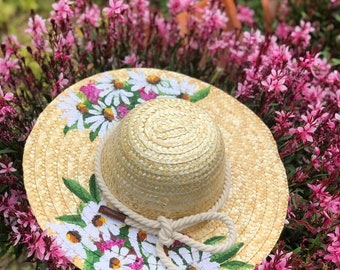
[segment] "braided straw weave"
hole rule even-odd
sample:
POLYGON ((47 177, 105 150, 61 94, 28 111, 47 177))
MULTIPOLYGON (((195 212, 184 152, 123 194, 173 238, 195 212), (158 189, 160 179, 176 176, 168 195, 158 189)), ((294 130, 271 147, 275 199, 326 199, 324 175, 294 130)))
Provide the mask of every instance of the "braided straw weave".
MULTIPOLYGON (((217 196, 209 195, 215 192, 220 194, 222 178, 223 150, 213 150, 206 146, 209 140, 216 140, 217 144, 224 145, 225 159, 229 161, 231 177, 229 196, 219 211, 230 217, 235 225, 237 233, 237 241, 245 244, 234 259, 253 264, 261 262, 262 258, 267 256, 279 238, 286 216, 288 192, 285 170, 279 157, 276 144, 269 130, 261 120, 251 111, 235 99, 211 85, 210 95, 194 104, 208 113, 201 118, 207 126, 197 127, 197 132, 189 131, 189 137, 182 135, 183 140, 178 140, 177 147, 170 148, 179 159, 175 161, 181 166, 181 160, 188 165, 195 149, 201 148, 209 152, 205 160, 196 159, 197 165, 191 167, 191 175, 185 175, 188 185, 195 187, 195 180, 203 181, 201 175, 212 173, 199 165, 211 162, 210 167, 217 166, 215 176, 210 178, 209 186, 203 189, 208 198, 217 196), (212 121, 218 126, 224 142, 219 142, 219 132, 209 125, 212 121), (199 139, 203 142, 202 146, 198 144, 199 139)), ((56 107, 63 97, 67 97, 72 93, 78 93, 81 86, 103 75, 99 74, 82 81, 67 89, 50 104, 39 117, 26 143, 23 161, 25 187, 30 204, 39 223, 43 229, 48 229, 47 222, 57 223, 55 217, 75 214, 81 201, 65 188, 62 177, 78 180, 83 187, 88 186, 90 176, 94 173, 94 154, 101 138, 97 137, 93 142, 89 141, 89 130, 72 130, 65 136, 63 130, 67 121, 61 117, 62 112, 56 107)), ((170 171, 176 175, 181 175, 181 171, 173 168, 167 156, 160 154, 155 161, 158 165, 165 159, 163 170, 148 166, 148 151, 162 152, 163 147, 169 148, 172 141, 172 130, 167 130, 160 121, 148 121, 149 117, 154 117, 151 111, 147 109, 144 113, 150 116, 139 115, 140 122, 135 122, 131 132, 122 130, 127 142, 132 141, 135 148, 125 146, 119 145, 110 145, 114 149, 107 150, 107 156, 111 153, 126 153, 140 166, 132 173, 147 173, 152 175, 151 180, 156 182, 158 174, 166 177, 166 172, 170 171), (165 134, 168 140, 149 150, 143 145, 150 140, 156 140, 165 134), (149 130, 164 130, 158 134, 142 132, 139 138, 132 138, 137 128, 149 130), (143 153, 143 158, 135 158, 138 153, 143 153), (159 127, 155 126, 156 122, 160 123, 159 127)), ((203 241, 214 236, 226 234, 226 227, 219 221, 213 219, 185 231, 196 240, 203 241)), ((195 92, 210 85, 200 81, 177 73, 152 69, 141 69, 146 75, 155 74, 181 80, 188 79, 188 83, 195 85, 195 92)), ((181 128, 192 126, 192 120, 184 119, 183 125, 175 120, 176 132, 180 133, 181 128)), ((117 70, 109 73, 123 80, 128 78, 127 70, 117 70)), ((213 205, 212 199, 197 201, 200 208, 207 209, 213 205)), ((153 216, 147 203, 138 210, 145 211, 145 215, 153 216)), ((132 169, 125 166, 112 165, 123 173, 132 169)), ((185 211, 191 211, 193 207, 190 200, 184 200, 183 207, 189 205, 185 211)), ((81 268, 84 264, 79 258, 74 261, 75 265, 81 268)), ((161 213, 163 203, 171 203, 167 200, 156 206, 161 213)), ((117 156, 116 161, 122 164, 123 156, 117 156)), ((196 196, 201 192, 194 189, 192 196, 196 196)), ((186 214, 174 212, 169 216, 186 214)), ((169 116, 167 121, 171 124, 173 117, 169 116)), ((148 195, 149 201, 154 202, 152 196, 148 195)), ((134 201, 128 196, 125 201, 134 201)), ((139 186, 142 190, 147 191, 143 186, 139 186)), ((113 173, 109 171, 104 173, 109 175, 113 173)), ((177 114, 175 119, 182 119, 177 114)), ((164 115, 168 113, 164 107, 164 115)), ((132 69, 138 73, 139 69, 132 69)), ((124 189, 119 185, 118 189, 124 189)))
POLYGON ((124 204, 140 214, 151 219, 156 219, 159 215, 174 219, 207 211, 215 204, 223 190, 225 175, 225 151, 222 136, 218 128, 206 112, 190 102, 179 99, 170 99, 166 98, 152 100, 139 106, 130 112, 118 125, 108 137, 102 150, 100 164, 103 177, 107 187, 116 198, 124 204))

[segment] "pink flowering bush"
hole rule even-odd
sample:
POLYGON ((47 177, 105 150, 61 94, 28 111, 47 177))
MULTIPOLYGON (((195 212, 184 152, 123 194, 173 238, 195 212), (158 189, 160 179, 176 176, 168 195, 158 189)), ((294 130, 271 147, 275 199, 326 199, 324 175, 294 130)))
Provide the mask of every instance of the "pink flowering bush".
MULTIPOLYGON (((320 18, 334 17, 333 25, 340 20, 334 15, 340 8, 339 0, 323 1, 319 14, 311 13, 317 6, 309 4, 314 1, 282 1, 276 27, 272 34, 261 32, 258 28, 256 15, 260 12, 238 4, 238 18, 244 26, 244 30, 224 31, 228 18, 219 1, 210 1, 207 7, 199 10, 193 6, 196 1, 189 1, 168 0, 166 16, 145 0, 110 0, 104 7, 87 0, 59 0, 54 3, 49 18, 44 18, 32 11, 25 34, 30 36, 31 44, 21 45, 15 36, 9 36, 1 42, 0 63, 0 216, 1 237, 0 255, 5 254, 9 246, 13 246, 16 254, 23 250, 30 261, 35 262, 42 267, 67 269, 72 267, 67 261, 67 257, 52 237, 47 236, 37 223, 27 201, 23 184, 21 161, 25 141, 39 114, 53 98, 67 87, 84 78, 103 71, 127 67, 152 67, 177 71, 213 84, 231 94, 255 112, 269 127, 278 145, 279 152, 286 169, 289 184, 290 194, 286 223, 278 244, 256 269, 340 269, 340 194, 339 189, 340 175, 340 73, 336 60, 338 56, 338 41, 332 38, 340 28, 328 29, 320 18), (198 12, 204 16, 191 16, 188 21, 188 32, 181 36, 176 17, 181 11, 198 12), (300 16, 302 6, 308 7, 306 16, 300 16)), ((99 96, 89 85, 80 90, 95 103, 99 96)), ((128 107, 121 106, 118 110, 122 118, 128 111, 128 107)), ((146 93, 141 93, 145 100, 152 98, 146 93)))

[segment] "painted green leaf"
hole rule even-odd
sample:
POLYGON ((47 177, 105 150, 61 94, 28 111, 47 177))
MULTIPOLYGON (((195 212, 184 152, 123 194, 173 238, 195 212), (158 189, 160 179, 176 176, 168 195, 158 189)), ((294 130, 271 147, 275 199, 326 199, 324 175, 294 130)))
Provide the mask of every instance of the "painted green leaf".
POLYGON ((227 250, 223 252, 214 254, 211 257, 211 261, 214 261, 219 263, 222 264, 226 262, 237 254, 240 249, 244 244, 242 242, 238 242, 240 243, 237 243, 233 246, 227 250))
POLYGON ((204 98, 209 95, 210 89, 210 85, 209 87, 202 89, 198 91, 191 96, 190 97, 190 101, 192 102, 196 102, 204 98))
POLYGON ((90 178, 89 185, 90 192, 91 196, 95 199, 95 202, 99 202, 101 197, 100 190, 98 185, 94 174, 92 174, 90 178))
POLYGON ((91 131, 89 135, 90 141, 93 142, 98 135, 100 128, 96 128, 98 129, 95 131, 91 131))
POLYGON ((86 259, 84 263, 83 270, 97 270, 94 268, 94 264, 100 260, 101 254, 99 251, 94 252, 90 250, 87 249, 86 246, 83 245, 84 249, 86 253, 86 259))
POLYGON ((70 130, 77 129, 77 123, 73 124, 72 126, 68 126, 66 125, 63 130, 64 135, 66 135, 70 130))
POLYGON ((86 224, 82 219, 80 215, 64 215, 62 216, 56 217, 56 219, 64 222, 77 225, 83 228, 87 227, 86 226, 86 224))
POLYGON ((63 177, 63 180, 66 187, 81 200, 86 203, 90 201, 95 201, 95 200, 88 191, 81 186, 80 183, 74 180, 66 178, 63 177))
POLYGON ((215 244, 225 239, 227 237, 223 236, 214 236, 214 237, 207 239, 204 243, 204 244, 211 245, 215 244))
POLYGON ((231 270, 236 269, 253 269, 254 267, 255 266, 239 261, 229 261, 231 262, 226 262, 220 265, 222 268, 231 269, 231 270))

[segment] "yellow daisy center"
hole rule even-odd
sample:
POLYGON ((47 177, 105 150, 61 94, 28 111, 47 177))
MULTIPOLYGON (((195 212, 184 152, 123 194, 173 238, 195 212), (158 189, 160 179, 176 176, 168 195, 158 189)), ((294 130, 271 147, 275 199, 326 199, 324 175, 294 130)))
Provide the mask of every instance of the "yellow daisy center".
POLYGON ((81 236, 78 231, 68 231, 66 235, 66 239, 67 239, 72 243, 74 244, 82 242, 81 241, 81 236))
POLYGON ((190 96, 187 94, 183 93, 180 95, 180 99, 181 98, 185 100, 190 101, 190 96))
POLYGON ((121 263, 119 259, 114 257, 112 258, 111 258, 109 263, 109 267, 113 269, 120 269, 121 267, 121 263))
POLYGON ((92 220, 92 224, 96 227, 97 227, 97 228, 102 226, 106 223, 106 219, 100 215, 95 215, 92 220))
POLYGON ((85 104, 81 103, 79 103, 79 105, 78 103, 76 107, 78 111, 79 110, 82 114, 84 114, 88 112, 88 110, 85 104))
POLYGON ((155 85, 159 83, 160 81, 160 77, 159 77, 155 75, 148 75, 146 79, 148 83, 155 85))
POLYGON ((111 122, 115 119, 112 109, 109 107, 108 107, 104 109, 103 112, 104 118, 111 122))
POLYGON ((137 237, 140 242, 143 242, 147 237, 147 235, 144 231, 140 230, 139 230, 137 234, 137 237))
POLYGON ((187 266, 186 270, 197 270, 199 269, 193 266, 189 265, 190 266, 187 266))
POLYGON ((117 89, 122 89, 124 85, 124 83, 118 79, 115 79, 113 82, 114 87, 117 89))

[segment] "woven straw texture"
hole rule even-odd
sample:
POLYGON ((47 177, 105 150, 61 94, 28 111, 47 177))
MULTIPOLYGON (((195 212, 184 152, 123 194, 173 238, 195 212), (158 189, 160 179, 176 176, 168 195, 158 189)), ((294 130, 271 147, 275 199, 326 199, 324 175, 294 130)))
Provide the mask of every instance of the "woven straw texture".
POLYGON ((105 142, 101 157, 101 168, 103 177, 110 191, 120 201, 130 208, 148 218, 155 219, 160 215, 174 219, 207 211, 214 205, 223 190, 225 175, 225 158, 222 134, 207 113, 191 102, 180 99, 171 99, 165 98, 152 100, 139 106, 130 112, 113 131, 105 142))
MULTIPOLYGON (((237 255, 235 259, 252 264, 258 263, 270 252, 280 235, 285 220, 288 200, 288 191, 285 170, 279 157, 276 144, 269 130, 261 120, 252 112, 236 100, 215 87, 211 87, 209 95, 195 104, 205 110, 220 129, 224 143, 225 154, 230 163, 232 177, 229 196, 221 211, 225 212, 234 222, 238 235, 237 242, 244 242, 244 246, 237 255)), ((81 86, 103 75, 99 74, 75 84, 60 95, 42 112, 34 128, 27 141, 24 156, 24 180, 28 198, 37 219, 42 228, 46 229, 46 222, 56 223, 55 217, 74 214, 79 204, 79 199, 67 190, 63 184, 62 177, 76 179, 84 186, 88 186, 89 177, 94 173, 94 153, 100 139, 98 136, 93 142, 89 142, 89 131, 70 130, 66 137, 63 132, 66 121, 60 117, 61 113, 57 106, 61 98, 71 92, 77 93, 81 86)), ((204 240, 216 235, 225 235, 225 227, 217 221, 209 221, 198 227, 197 226, 187 232, 197 240, 204 240)), ((157 73, 164 76, 182 79, 187 76, 172 72, 149 69, 142 69, 147 74, 157 73)), ((195 79, 189 78, 189 83, 195 85, 195 89, 201 89, 210 85, 195 79)), ((122 79, 127 78, 126 69, 109 72, 122 79)), ((212 160, 220 158, 219 150, 214 150, 212 156, 212 160)), ((205 138, 216 140, 214 133, 209 131, 205 138)), ((141 115, 141 125, 148 118, 141 115)), ((200 131, 208 130, 212 127, 203 127, 200 131)), ((124 148, 124 140, 117 147, 124 148)), ((211 151, 207 145, 203 145, 207 151, 211 151)), ((185 152, 179 157, 186 159, 185 152)), ((124 187, 118 187, 117 194, 124 187)), ((139 129, 138 122, 134 128, 139 129)), ((194 149, 199 146, 188 146, 194 149)), ((150 128, 155 128, 150 122, 150 128)), ((185 125, 189 125, 189 119, 185 125)), ((125 151, 121 149, 113 151, 125 151)))

